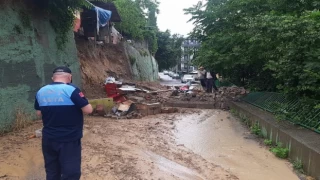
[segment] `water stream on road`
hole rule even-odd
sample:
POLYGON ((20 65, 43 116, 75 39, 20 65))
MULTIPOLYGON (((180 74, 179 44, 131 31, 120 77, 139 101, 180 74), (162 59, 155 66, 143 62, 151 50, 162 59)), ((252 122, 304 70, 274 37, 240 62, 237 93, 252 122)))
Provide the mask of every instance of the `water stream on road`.
POLYGON ((219 165, 233 173, 241 180, 292 180, 299 179, 294 173, 290 167, 288 162, 277 158, 264 147, 259 144, 243 125, 240 124, 239 120, 232 117, 228 112, 211 110, 203 113, 183 117, 176 124, 176 130, 175 134, 177 138, 177 143, 182 144, 189 149, 215 164, 219 165))

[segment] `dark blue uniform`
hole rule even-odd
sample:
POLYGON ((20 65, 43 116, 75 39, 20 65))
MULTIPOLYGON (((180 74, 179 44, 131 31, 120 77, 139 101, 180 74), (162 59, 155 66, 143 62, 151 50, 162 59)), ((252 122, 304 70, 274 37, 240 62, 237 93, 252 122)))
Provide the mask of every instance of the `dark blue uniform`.
POLYGON ((44 157, 47 180, 76 180, 80 179, 81 173, 81 142, 83 126, 83 114, 81 108, 88 105, 88 101, 80 90, 73 85, 55 82, 55 83, 50 84, 43 87, 37 92, 35 103, 35 109, 41 111, 43 123, 42 138, 42 149, 44 157))

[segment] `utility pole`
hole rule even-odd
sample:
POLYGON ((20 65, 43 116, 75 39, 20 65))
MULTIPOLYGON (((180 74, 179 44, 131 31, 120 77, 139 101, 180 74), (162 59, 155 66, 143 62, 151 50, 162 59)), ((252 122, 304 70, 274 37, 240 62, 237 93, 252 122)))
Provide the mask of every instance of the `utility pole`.
POLYGON ((188 42, 187 40, 188 43, 187 47, 188 45, 187 50, 187 74, 189 74, 189 63, 190 59, 189 48, 189 40, 188 42))

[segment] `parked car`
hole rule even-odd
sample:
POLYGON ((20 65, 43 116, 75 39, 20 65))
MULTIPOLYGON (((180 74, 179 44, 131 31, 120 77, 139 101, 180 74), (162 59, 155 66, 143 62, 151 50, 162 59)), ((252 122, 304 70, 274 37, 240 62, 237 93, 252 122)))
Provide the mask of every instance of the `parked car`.
POLYGON ((172 77, 174 79, 179 79, 180 76, 178 75, 180 74, 174 73, 172 77))
POLYGON ((164 76, 165 75, 168 75, 170 73, 167 71, 163 71, 164 76))
POLYGON ((191 82, 195 82, 195 78, 194 75, 190 74, 186 74, 182 77, 181 82, 181 83, 185 83, 190 81, 191 82))
POLYGON ((194 76, 195 80, 198 81, 200 77, 198 76, 198 72, 199 71, 195 70, 190 73, 190 74, 194 76))
POLYGON ((175 73, 171 71, 169 71, 168 75, 173 78, 173 76, 175 73))

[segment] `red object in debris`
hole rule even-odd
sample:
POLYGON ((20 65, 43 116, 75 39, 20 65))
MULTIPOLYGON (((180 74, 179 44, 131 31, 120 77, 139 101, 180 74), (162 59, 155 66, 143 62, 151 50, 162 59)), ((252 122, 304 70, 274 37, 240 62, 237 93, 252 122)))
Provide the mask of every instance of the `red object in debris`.
POLYGON ((184 86, 180 87, 181 92, 182 91, 185 91, 189 90, 189 86, 184 86))
POLYGON ((120 94, 117 88, 117 84, 113 83, 107 83, 105 86, 105 88, 107 95, 108 98, 114 98, 112 99, 116 102, 122 102, 126 101, 126 98, 120 94))

